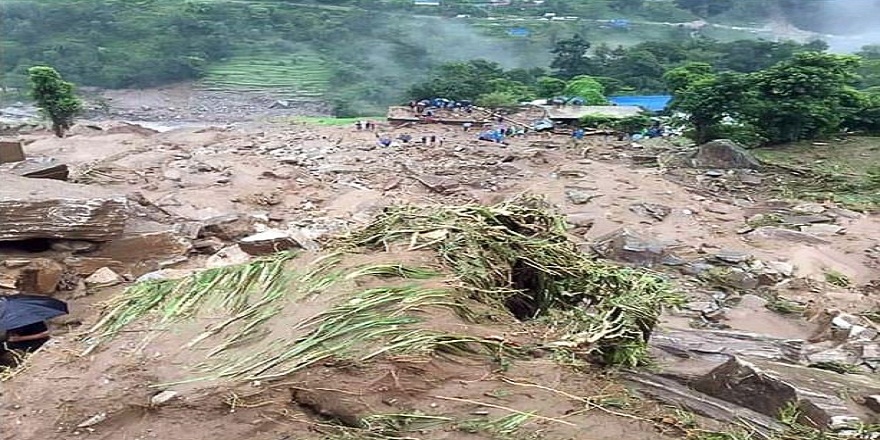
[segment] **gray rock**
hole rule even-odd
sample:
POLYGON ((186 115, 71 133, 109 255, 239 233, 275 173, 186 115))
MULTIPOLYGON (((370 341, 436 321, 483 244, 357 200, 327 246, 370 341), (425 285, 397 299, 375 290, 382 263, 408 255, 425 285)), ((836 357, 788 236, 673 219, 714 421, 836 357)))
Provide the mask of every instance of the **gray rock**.
POLYGON ((705 395, 691 389, 685 384, 679 383, 659 375, 642 372, 624 373, 623 378, 628 384, 640 394, 649 396, 673 407, 682 408, 710 419, 731 424, 745 424, 755 431, 762 438, 772 438, 771 434, 783 431, 785 427, 776 420, 775 416, 771 417, 731 403, 705 395))
POLYGON ((183 173, 179 170, 175 169, 166 169, 163 174, 164 179, 177 182, 181 181, 183 177, 183 173))
POLYGON ((658 241, 647 239, 628 229, 623 228, 597 238, 592 245, 593 250, 604 258, 627 262, 642 266, 651 266, 664 263, 674 256, 669 253, 667 245, 658 241))
POLYGON ((762 226, 747 234, 749 237, 754 238, 776 240, 808 244, 813 244, 817 245, 830 243, 829 241, 811 234, 804 232, 769 226, 762 226))
POLYGON ((764 309, 768 303, 768 300, 753 294, 744 294, 737 305, 738 307, 747 308, 751 309, 756 310, 764 309))
POLYGON ((788 224, 800 226, 813 224, 816 223, 829 223, 833 222, 833 218, 826 216, 813 214, 815 215, 797 215, 783 216, 782 218, 783 222, 788 224))
POLYGON ((834 416, 851 415, 847 403, 837 396, 837 388, 828 389, 815 381, 825 379, 827 375, 821 373, 836 374, 813 369, 800 369, 800 376, 793 376, 790 369, 788 374, 766 370, 737 357, 734 357, 697 380, 692 385, 696 390, 713 397, 737 404, 768 416, 777 416, 781 410, 794 403, 802 414, 801 422, 822 430, 829 426, 834 416), (798 387, 806 385, 803 389, 798 387))
POLYGON ((744 184, 757 186, 763 184, 763 179, 757 176, 750 174, 741 174, 740 177, 740 181, 744 184))
POLYGON ((721 139, 704 144, 698 147, 698 150, 693 162, 696 167, 703 168, 734 169, 757 169, 761 168, 760 162, 748 151, 731 140, 721 139))
POLYGON ((785 277, 792 277, 794 273, 795 268, 793 264, 787 262, 779 261, 768 261, 770 262, 765 262, 768 268, 785 277))
POLYGON ((86 285, 93 288, 108 287, 123 283, 125 280, 118 274, 108 267, 101 267, 91 275, 85 279, 86 285))
POLYGON ((706 176, 715 178, 722 177, 726 174, 722 171, 718 170, 709 170, 704 173, 706 176))
POLYGON ((263 256, 286 250, 301 248, 298 242, 292 238, 289 232, 274 229, 270 229, 241 239, 238 242, 240 249, 246 253, 253 256, 263 256))
POLYGON ((821 214, 827 211, 826 207, 824 205, 817 203, 805 203, 793 207, 792 210, 796 212, 808 214, 821 214))
POLYGON ((210 218, 204 221, 204 226, 202 230, 205 237, 216 237, 225 240, 234 240, 252 233, 254 229, 254 222, 251 218, 234 214, 229 214, 210 218))
POLYGON ((699 277, 706 281, 714 283, 720 286, 726 287, 738 290, 752 290, 757 288, 761 284, 757 275, 737 267, 717 267, 704 273, 699 277))
POLYGON ((595 222, 595 215, 591 214, 575 213, 576 214, 571 214, 566 217, 566 221, 571 225, 576 228, 592 228, 595 222))
POLYGON ((748 253, 726 249, 725 249, 713 255, 716 259, 727 263, 736 264, 742 263, 748 261, 752 259, 752 255, 748 253))
POLYGON ((150 407, 158 407, 163 405, 179 397, 179 393, 172 390, 165 390, 151 397, 150 402, 150 407))
POLYGON ((588 192, 582 189, 577 188, 573 187, 569 187, 565 189, 565 194, 568 200, 572 203, 578 205, 586 204, 595 198, 600 196, 600 195, 588 192))
POLYGON ((695 276, 699 276, 715 268, 716 267, 712 265, 704 262, 692 262, 683 266, 680 270, 682 274, 686 275, 695 276))
POLYGON ((845 228, 841 226, 837 225, 829 224, 813 224, 809 225, 800 227, 800 231, 803 232, 819 236, 839 235, 845 233, 845 228))
POLYGON ((664 205, 642 202, 630 205, 629 210, 639 215, 652 218, 659 221, 664 220, 672 211, 672 209, 664 205))

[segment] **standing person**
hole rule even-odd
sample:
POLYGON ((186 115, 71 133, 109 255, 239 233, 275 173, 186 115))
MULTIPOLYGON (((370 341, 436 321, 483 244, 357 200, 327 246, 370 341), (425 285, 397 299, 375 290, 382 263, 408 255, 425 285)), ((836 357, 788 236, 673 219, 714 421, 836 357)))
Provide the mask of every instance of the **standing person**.
POLYGON ((422 136, 421 138, 421 142, 423 145, 427 145, 427 138, 426 136, 422 136))
POLYGON ((356 130, 361 131, 363 127, 362 120, 361 122, 360 120, 355 123, 356 130))
POLYGON ((472 123, 470 122, 466 122, 462 125, 464 133, 465 132, 468 132, 472 126, 472 123))
POLYGON ((436 143, 437 138, 435 134, 434 136, 433 133, 430 137, 430 142, 432 145, 436 143))

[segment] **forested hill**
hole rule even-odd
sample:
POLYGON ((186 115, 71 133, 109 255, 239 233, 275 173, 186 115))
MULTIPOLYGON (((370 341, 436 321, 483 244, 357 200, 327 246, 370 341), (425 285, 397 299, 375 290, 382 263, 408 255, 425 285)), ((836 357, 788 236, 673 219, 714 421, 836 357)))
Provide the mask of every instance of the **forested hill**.
MULTIPOLYGON (((602 0, 490 1, 442 0, 439 6, 418 5, 412 0, 189 0, 7 0, 0 3, 2 22, 2 86, 9 91, 23 88, 27 67, 44 64, 53 66, 77 84, 110 88, 151 87, 183 80, 197 80, 202 88, 265 90, 284 96, 333 100, 342 114, 362 112, 404 98, 406 88, 429 77, 443 62, 483 58, 507 68, 550 67, 554 47, 577 33, 594 44, 633 45, 641 41, 682 43, 699 37, 724 41, 765 36, 743 26, 761 26, 770 15, 785 14, 791 0, 602 0), (703 19, 740 26, 694 28, 673 23, 688 23, 703 19)), ((636 89, 658 88, 659 80, 636 89)), ((663 60, 644 69, 656 71, 663 60)))

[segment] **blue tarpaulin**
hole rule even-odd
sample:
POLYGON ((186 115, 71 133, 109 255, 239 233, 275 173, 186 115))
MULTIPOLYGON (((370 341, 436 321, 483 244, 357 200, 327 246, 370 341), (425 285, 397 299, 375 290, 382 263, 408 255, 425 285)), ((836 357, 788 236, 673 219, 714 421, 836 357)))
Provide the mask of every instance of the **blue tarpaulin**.
POLYGON ((672 96, 666 95, 647 95, 643 96, 617 96, 608 98, 611 103, 621 106, 639 106, 653 112, 658 112, 664 110, 672 99, 672 96))

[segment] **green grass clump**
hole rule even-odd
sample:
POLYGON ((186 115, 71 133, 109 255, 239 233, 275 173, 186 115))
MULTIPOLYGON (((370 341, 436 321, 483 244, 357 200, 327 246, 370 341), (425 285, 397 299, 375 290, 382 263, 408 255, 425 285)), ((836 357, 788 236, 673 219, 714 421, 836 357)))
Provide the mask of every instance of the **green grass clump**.
MULTIPOLYGON (((196 375, 188 380, 272 381, 324 362, 344 360, 357 364, 385 357, 481 357, 503 365, 526 351, 502 338, 487 338, 444 330, 443 319, 478 325, 490 315, 493 322, 515 322, 514 317, 549 325, 548 340, 534 343, 550 349, 590 355, 611 364, 636 365, 647 360, 646 342, 662 308, 680 301, 661 278, 642 272, 595 261, 586 256, 565 236, 565 222, 539 199, 527 197, 495 206, 402 207, 389 209, 365 228, 332 244, 327 254, 307 264, 293 264, 294 254, 282 253, 247 264, 208 270, 180 280, 138 283, 106 303, 100 320, 88 331, 88 353, 129 327, 147 328, 143 344, 193 319, 209 324, 181 348, 199 350, 204 360, 189 366, 196 375), (384 251, 403 245, 403 255, 428 252, 437 255, 436 267, 409 265, 395 260, 402 257, 384 251), (385 261, 362 265, 350 265, 360 254, 386 255, 385 261), (299 305, 320 300, 319 311, 308 317, 299 305)), ((504 431, 513 421, 498 422, 498 431, 504 431)))
POLYGON ((646 273, 593 260, 582 252, 567 238, 564 219, 551 213, 541 199, 525 197, 514 201, 489 207, 475 206, 402 207, 389 209, 371 224, 350 237, 349 242, 357 246, 386 248, 394 243, 407 243, 409 249, 433 249, 478 301, 511 311, 516 317, 526 320, 560 313, 565 314, 570 329, 556 345, 583 349, 617 363, 635 364, 644 359, 644 347, 663 307, 677 304, 680 300, 662 279, 646 273))

